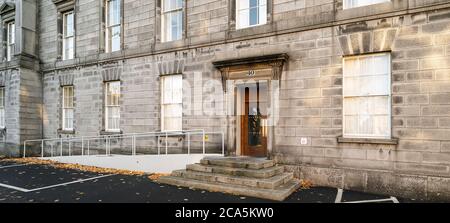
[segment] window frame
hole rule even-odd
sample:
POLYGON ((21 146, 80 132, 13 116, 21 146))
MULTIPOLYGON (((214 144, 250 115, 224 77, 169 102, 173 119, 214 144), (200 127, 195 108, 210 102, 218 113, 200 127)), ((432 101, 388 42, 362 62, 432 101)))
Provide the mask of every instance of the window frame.
POLYGON ((342 124, 343 138, 347 138, 370 139, 392 139, 392 76, 392 57, 391 52, 379 52, 375 53, 371 53, 358 55, 348 56, 344 56, 342 61, 344 62, 342 67, 343 71, 343 75, 342 98, 343 99, 342 104, 342 124), (346 67, 345 62, 349 59, 372 56, 372 57, 378 55, 387 55, 388 62, 387 85, 387 90, 388 94, 386 96, 385 94, 361 96, 346 96, 345 91, 345 82, 346 67), (386 136, 368 135, 357 133, 359 134, 349 134, 351 135, 346 134, 346 119, 345 117, 347 113, 346 111, 345 100, 347 98, 356 98, 379 97, 383 97, 381 96, 388 97, 388 109, 387 113, 388 119, 388 124, 387 126, 388 130, 388 134, 386 136))
POLYGON ((62 14, 63 21, 62 40, 62 60, 67 60, 74 59, 75 57, 75 47, 76 49, 75 42, 75 37, 76 33, 75 26, 75 14, 74 10, 70 10, 63 13, 62 14), (72 14, 72 21, 73 21, 72 25, 72 29, 73 31, 71 36, 68 36, 67 33, 67 18, 66 16, 70 14, 72 14), (67 57, 66 53, 66 49, 67 39, 69 39, 72 38, 73 44, 72 54, 71 57, 67 57))
POLYGON ((5 95, 6 91, 4 86, 3 86, 1 87, 0 88, 1 95, 0 98, 1 102, 0 103, 0 129, 5 129, 6 127, 6 117, 5 100, 6 99, 5 95))
POLYGON ((74 110, 75 112, 74 99, 74 86, 70 85, 66 86, 62 86, 62 130, 67 131, 73 131, 74 129, 74 121, 75 115, 74 110), (72 110, 72 122, 71 124, 72 128, 67 128, 66 126, 67 116, 66 118, 67 112, 66 114, 67 110, 72 110), (69 97, 71 98, 71 106, 66 107, 66 98, 67 100, 66 93, 65 95, 67 89, 71 89, 70 93, 71 92, 72 93, 69 97))
MULTIPOLYGON (((183 96, 182 92, 183 88, 183 75, 181 74, 170 74, 172 75, 167 75, 161 76, 161 104, 160 102, 161 108, 161 121, 160 125, 161 129, 162 132, 179 131, 183 131, 183 96), (165 84, 166 78, 174 78, 175 76, 179 76, 180 78, 181 83, 180 102, 176 103, 172 102, 173 103, 165 103, 165 94, 167 91, 165 88, 165 84), (180 116, 172 116, 172 118, 175 117, 179 117, 180 119, 179 123, 180 129, 167 129, 165 125, 166 115, 166 109, 165 107, 169 105, 180 105, 181 107, 181 112, 180 116)), ((170 91, 173 97, 173 95, 174 89, 172 88, 170 91)))
MULTIPOLYGON (((165 2, 169 0, 161 0, 161 42, 168 42, 175 41, 183 39, 185 26, 184 28, 185 17, 184 19, 185 9, 184 11, 185 0, 181 0, 181 6, 178 8, 171 9, 166 11, 164 11, 165 7, 165 2), (168 40, 167 27, 165 26, 166 20, 165 22, 165 17, 170 14, 175 14, 177 13, 181 13, 181 23, 178 25, 181 27, 180 34, 180 38, 178 39, 172 39, 172 35, 170 40, 169 38, 168 40)), ((172 27, 173 26, 169 27, 172 28, 172 27)))
MULTIPOLYGON (((251 8, 249 3, 249 8, 244 9, 240 9, 239 6, 239 1, 244 1, 242 0, 234 0, 235 6, 235 24, 236 30, 244 29, 248 28, 255 27, 263 25, 268 24, 268 19, 269 15, 268 11, 270 2, 268 1, 270 0, 265 0, 266 2, 266 4, 264 5, 260 5, 260 1, 262 0, 257 0, 258 2, 258 6, 255 8, 258 8, 257 15, 258 20, 258 24, 245 26, 241 26, 240 23, 240 19, 239 12, 244 10, 248 10, 249 12, 249 22, 250 20, 250 10, 252 7, 251 8), (264 23, 262 23, 259 21, 260 17, 261 9, 260 11, 261 6, 265 6, 266 8, 265 12, 266 14, 265 18, 266 18, 264 23)), ((249 1, 251 0, 247 0, 245 1, 249 1)))
POLYGON ((105 131, 108 132, 120 132, 120 122, 121 116, 120 112, 121 88, 121 81, 107 81, 109 82, 104 82, 105 86, 104 87, 104 110, 105 114, 104 118, 105 124, 105 131), (118 99, 117 105, 110 105, 108 104, 109 88, 111 84, 118 84, 118 99), (109 112, 110 108, 118 108, 119 112, 118 113, 118 117, 114 117, 118 119, 117 128, 110 128, 109 117, 109 112))
POLYGON ((16 34, 15 29, 15 22, 14 20, 6 23, 7 28, 7 32, 6 34, 7 38, 6 61, 11 61, 14 55, 15 41, 16 34), (11 38, 11 33, 13 33, 13 35, 11 38), (10 27, 13 26, 13 28, 10 27))
POLYGON ((110 53, 120 51, 122 50, 123 38, 123 29, 122 31, 123 26, 123 22, 122 20, 123 14, 122 10, 123 4, 122 0, 105 0, 104 12, 105 26, 104 34, 105 42, 104 49, 106 53, 110 53), (116 24, 110 25, 110 16, 109 12, 110 2, 112 2, 113 1, 117 1, 119 5, 118 12, 119 16, 118 21, 120 21, 116 24), (117 28, 117 26, 120 31, 119 36, 119 49, 113 51, 112 48, 112 40, 111 36, 110 31, 112 32, 112 28, 117 28))
POLYGON ((381 2, 367 4, 363 5, 353 6, 348 6, 347 0, 343 0, 343 10, 348 9, 350 9, 355 8, 368 6, 378 4, 389 2, 391 2, 391 0, 384 0, 381 2))

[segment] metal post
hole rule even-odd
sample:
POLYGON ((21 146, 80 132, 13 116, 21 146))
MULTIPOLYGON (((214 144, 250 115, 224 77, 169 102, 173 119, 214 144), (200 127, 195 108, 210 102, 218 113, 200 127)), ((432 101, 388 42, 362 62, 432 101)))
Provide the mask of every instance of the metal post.
POLYGON ((136 154, 136 135, 133 135, 132 148, 132 153, 134 157, 136 154))
POLYGON ((166 156, 168 153, 168 134, 166 131, 166 137, 165 138, 166 142, 165 144, 166 156))
POLYGON ((202 144, 203 154, 205 154, 205 132, 203 129, 202 134, 202 138, 203 136, 202 140, 202 144))
POLYGON ((41 143, 41 157, 44 157, 44 140, 42 140, 41 143))
POLYGON ((23 158, 27 157, 26 156, 26 141, 24 141, 23 150, 23 158))
POLYGON ((61 136, 60 143, 60 155, 62 158, 63 154, 63 140, 61 136))
POLYGON ((69 138, 69 156, 71 156, 71 140, 69 138))
POLYGON ((49 145, 51 146, 51 157, 53 157, 53 144, 49 145))
POLYGON ((190 155, 190 136, 189 132, 187 132, 187 136, 188 146, 188 155, 190 155))
POLYGON ((81 149, 81 155, 84 156, 84 139, 85 138, 81 137, 81 144, 82 142, 81 149))
POLYGON ((225 143, 224 134, 225 133, 221 132, 222 140, 222 155, 225 156, 225 143))
POLYGON ((157 138, 158 150, 158 155, 160 155, 160 136, 159 134, 157 138))
POLYGON ((90 154, 90 140, 88 140, 87 143, 87 151, 89 157, 90 154))
POLYGON ((108 140, 107 136, 106 135, 105 140, 105 154, 107 157, 108 153, 108 147, 107 149, 108 143, 107 144, 108 140))

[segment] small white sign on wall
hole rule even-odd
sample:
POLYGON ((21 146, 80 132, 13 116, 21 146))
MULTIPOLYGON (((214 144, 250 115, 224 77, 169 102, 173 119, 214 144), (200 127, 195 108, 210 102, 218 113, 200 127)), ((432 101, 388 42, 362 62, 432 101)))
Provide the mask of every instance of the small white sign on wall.
POLYGON ((307 145, 308 143, 308 139, 304 137, 303 136, 300 140, 300 144, 303 145, 307 145))

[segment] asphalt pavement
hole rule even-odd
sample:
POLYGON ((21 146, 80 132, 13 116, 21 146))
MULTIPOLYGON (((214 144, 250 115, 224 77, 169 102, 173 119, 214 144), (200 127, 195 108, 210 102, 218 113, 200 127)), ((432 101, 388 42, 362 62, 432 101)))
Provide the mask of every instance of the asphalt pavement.
MULTIPOLYGON (((138 176, 132 175, 106 174, 68 169, 59 169, 48 165, 24 164, 4 161, 0 161, 0 203, 128 203, 247 203, 264 203, 273 201, 260 199, 251 197, 239 196, 217 192, 211 192, 160 184, 150 179, 148 175, 138 176)), ((325 187, 310 187, 312 188, 298 190, 283 202, 292 203, 343 203, 347 202, 366 203, 389 203, 424 202, 420 200, 406 199, 390 196, 365 193, 325 187)))

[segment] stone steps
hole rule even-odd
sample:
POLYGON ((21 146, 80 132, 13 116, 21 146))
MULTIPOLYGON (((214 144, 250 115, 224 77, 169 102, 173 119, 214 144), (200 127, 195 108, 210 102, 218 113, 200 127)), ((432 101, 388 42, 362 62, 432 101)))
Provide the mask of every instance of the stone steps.
POLYGON ((225 174, 238 176, 242 176, 260 178, 266 178, 275 176, 276 174, 280 174, 284 172, 284 167, 279 166, 275 166, 267 168, 255 170, 254 169, 242 168, 237 168, 221 166, 208 165, 198 164, 191 164, 186 166, 186 170, 194 171, 212 173, 225 174))
POLYGON ((186 187, 205 190, 213 192, 216 192, 231 193, 229 194, 248 196, 278 201, 282 201, 295 191, 300 187, 300 183, 298 179, 292 179, 287 183, 277 187, 275 189, 271 189, 257 188, 245 186, 233 185, 223 183, 209 182, 173 176, 166 176, 160 178, 158 182, 182 187, 186 187))
POLYGON ((170 176, 164 176, 159 178, 158 182, 179 186, 221 192, 281 201, 288 197, 293 192, 300 187, 300 182, 293 177, 293 173, 284 172, 284 166, 276 166, 274 161, 259 158, 243 157, 206 157, 201 160, 200 163, 187 165, 185 170, 174 170, 170 176))
POLYGON ((177 170, 172 173, 172 176, 181 177, 198 180, 212 182, 223 183, 237 185, 262 188, 269 189, 273 189, 283 184, 288 182, 293 179, 293 173, 284 173, 268 178, 253 178, 238 176, 234 176, 225 174, 221 174, 201 172, 184 170, 177 170))
POLYGON ((234 158, 234 157, 227 159, 223 159, 223 157, 206 157, 200 161, 201 164, 206 165, 214 165, 228 167, 237 168, 260 169, 271 167, 275 166, 275 162, 272 160, 261 159, 253 158, 249 158, 245 157, 241 158, 234 158))

